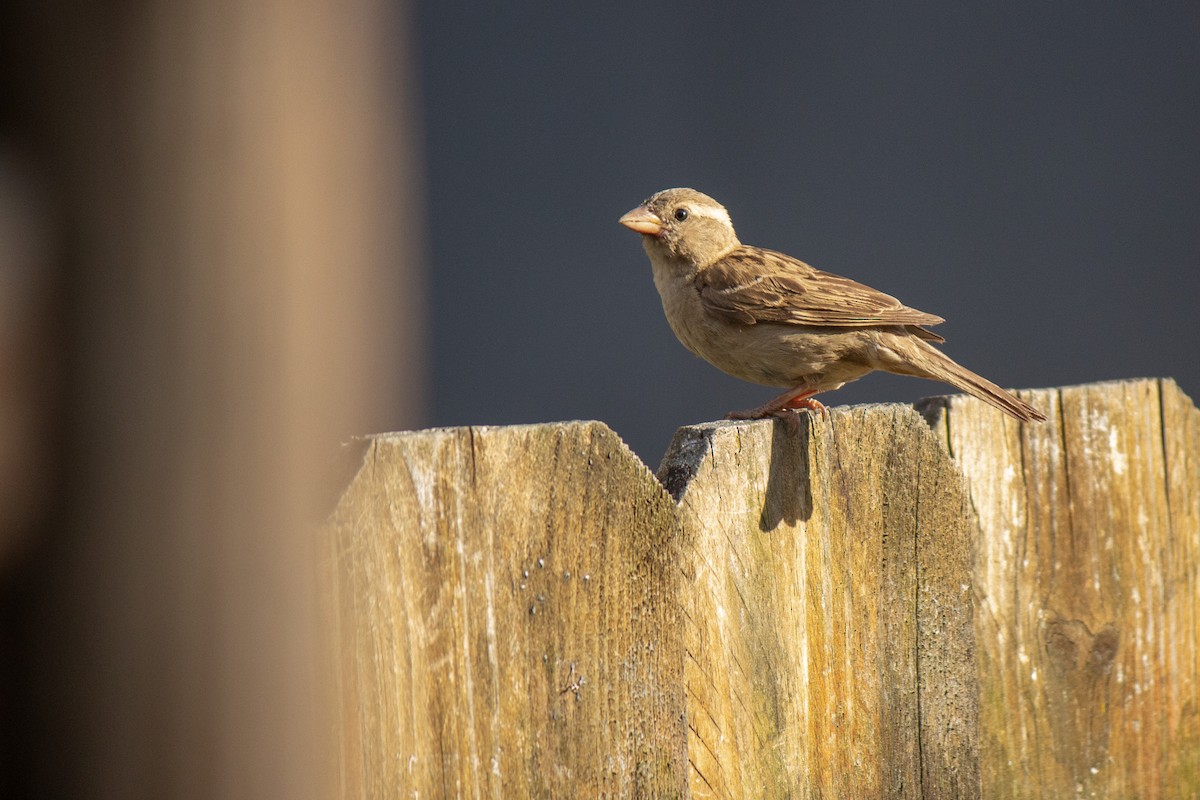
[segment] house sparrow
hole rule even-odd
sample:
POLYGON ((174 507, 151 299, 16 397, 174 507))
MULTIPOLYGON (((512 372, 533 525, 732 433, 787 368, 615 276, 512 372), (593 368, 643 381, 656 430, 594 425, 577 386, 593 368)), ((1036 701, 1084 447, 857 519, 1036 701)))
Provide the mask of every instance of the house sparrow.
POLYGON ((1007 391, 959 365, 932 345, 945 340, 925 327, 943 323, 943 318, 904 306, 895 298, 843 277, 823 272, 784 254, 741 244, 725 207, 694 189, 678 188, 660 191, 620 218, 620 223, 641 234, 668 322, 684 347, 736 378, 788 390, 758 408, 728 414, 731 419, 783 418, 794 421, 793 409, 825 410, 813 395, 834 390, 875 370, 945 382, 1023 421, 1044 420, 1043 414, 1007 391))

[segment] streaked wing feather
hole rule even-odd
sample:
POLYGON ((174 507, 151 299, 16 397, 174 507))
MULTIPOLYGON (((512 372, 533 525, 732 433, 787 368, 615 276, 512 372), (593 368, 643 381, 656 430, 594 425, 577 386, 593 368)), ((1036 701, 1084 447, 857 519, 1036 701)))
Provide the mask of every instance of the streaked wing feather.
MULTIPOLYGON (((849 279, 819 270, 783 254, 758 248, 743 246, 700 272, 696 281, 703 305, 709 313, 746 325, 766 322, 839 327, 861 327, 885 324, 916 326, 935 325, 945 321, 939 317, 907 307, 895 298, 849 279)), ((941 337, 925 330, 922 338, 941 337)))

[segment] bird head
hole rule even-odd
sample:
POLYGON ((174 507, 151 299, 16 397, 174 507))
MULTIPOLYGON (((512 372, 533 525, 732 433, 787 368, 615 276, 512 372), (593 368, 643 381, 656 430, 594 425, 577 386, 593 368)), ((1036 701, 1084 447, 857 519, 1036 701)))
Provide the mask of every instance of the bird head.
POLYGON ((694 269, 702 268, 718 260, 740 244, 729 216, 724 207, 709 196, 689 188, 676 188, 660 191, 620 218, 621 224, 642 235, 645 248, 652 259, 656 256, 684 263, 694 269))

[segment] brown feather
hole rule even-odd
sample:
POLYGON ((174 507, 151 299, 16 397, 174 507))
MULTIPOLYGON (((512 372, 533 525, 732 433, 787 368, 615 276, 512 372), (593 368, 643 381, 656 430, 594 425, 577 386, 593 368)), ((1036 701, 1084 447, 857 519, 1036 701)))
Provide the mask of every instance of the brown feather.
MULTIPOLYGON (((862 327, 884 325, 928 326, 943 322, 943 318, 907 307, 893 297, 846 278, 818 270, 803 262, 780 253, 751 246, 742 245, 697 273, 695 280, 703 305, 708 312, 724 319, 748 325, 764 322, 837 327, 862 327)), ((941 336, 922 330, 917 336, 941 341, 941 336)))

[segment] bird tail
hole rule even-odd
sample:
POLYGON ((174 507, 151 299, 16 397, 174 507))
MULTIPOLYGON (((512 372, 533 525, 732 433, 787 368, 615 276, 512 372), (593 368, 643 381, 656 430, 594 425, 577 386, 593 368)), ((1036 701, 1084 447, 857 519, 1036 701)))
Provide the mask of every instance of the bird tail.
POLYGON ((1045 421, 1045 416, 1040 411, 990 381, 958 364, 942 352, 923 340, 909 338, 920 354, 917 364, 925 374, 921 376, 949 384, 999 409, 1021 421, 1045 421))

